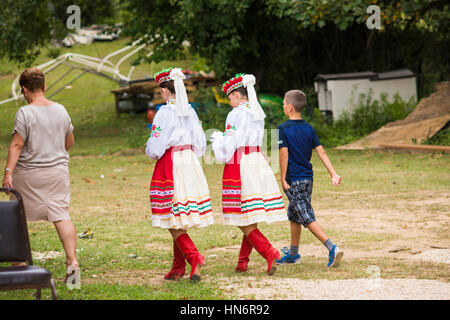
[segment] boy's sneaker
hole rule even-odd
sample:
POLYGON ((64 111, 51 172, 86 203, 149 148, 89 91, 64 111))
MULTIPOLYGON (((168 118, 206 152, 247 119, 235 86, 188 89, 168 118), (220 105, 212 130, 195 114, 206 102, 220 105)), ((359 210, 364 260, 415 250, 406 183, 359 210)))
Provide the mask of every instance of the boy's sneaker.
POLYGON ((329 261, 327 266, 330 267, 337 266, 342 258, 344 253, 343 251, 339 249, 335 244, 332 249, 329 253, 329 261))
POLYGON ((284 254, 281 258, 276 260, 276 264, 286 264, 299 263, 301 259, 300 253, 294 256, 291 256, 288 247, 283 247, 280 251, 284 254))

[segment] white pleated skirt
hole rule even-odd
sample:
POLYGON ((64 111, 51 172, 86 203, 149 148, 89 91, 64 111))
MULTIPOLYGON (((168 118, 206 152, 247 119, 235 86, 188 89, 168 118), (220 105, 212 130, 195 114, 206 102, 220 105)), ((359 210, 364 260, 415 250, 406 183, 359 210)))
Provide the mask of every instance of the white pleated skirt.
MULTIPOLYGON (((243 226, 264 222, 271 223, 281 221, 286 221, 287 217, 283 199, 276 179, 269 165, 261 152, 252 152, 248 154, 243 154, 239 164, 240 182, 240 210, 224 210, 224 224, 228 225, 243 226)), ((233 199, 233 193, 229 198, 233 199)), ((227 203, 233 205, 232 201, 227 203)), ((230 184, 234 181, 230 179, 230 184)), ((236 189, 230 189, 232 192, 236 189)), ((227 191, 225 187, 223 191, 227 191)))
MULTIPOLYGON (((186 230, 190 228, 201 227, 205 227, 214 223, 208 184, 202 168, 194 152, 190 149, 179 151, 169 151, 173 153, 173 157, 168 156, 160 158, 164 162, 156 165, 154 170, 160 170, 159 174, 154 172, 151 185, 150 194, 152 205, 152 226, 167 229, 179 229, 186 230), (157 175, 164 174, 164 165, 169 165, 172 160, 172 177, 162 177, 157 175), (166 181, 165 185, 158 184, 157 181, 166 181), (166 183, 171 180, 173 181, 170 188, 170 183, 166 183)), ((169 171, 166 175, 170 175, 169 171)))

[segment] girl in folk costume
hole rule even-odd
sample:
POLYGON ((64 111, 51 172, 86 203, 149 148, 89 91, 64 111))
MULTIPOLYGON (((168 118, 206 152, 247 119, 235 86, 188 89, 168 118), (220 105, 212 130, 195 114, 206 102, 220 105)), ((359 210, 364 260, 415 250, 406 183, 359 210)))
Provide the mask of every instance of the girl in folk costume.
POLYGON ((173 238, 173 250, 174 256, 172 269, 163 278, 178 280, 185 274, 186 259, 191 266, 190 280, 200 281, 200 269, 205 261, 203 255, 199 253, 195 245, 185 230, 194 227, 204 227, 214 223, 210 198, 207 182, 200 164, 197 158, 202 156, 206 148, 206 138, 196 113, 188 103, 187 94, 183 81, 185 77, 181 70, 177 68, 163 70, 154 76, 160 87, 162 98, 166 100, 166 104, 161 106, 154 119, 151 133, 146 146, 146 154, 152 159, 158 159, 155 165, 150 187, 150 199, 152 211, 152 223, 153 227, 168 229, 173 238))
POLYGON ((237 226, 244 232, 236 272, 246 272, 249 260, 249 256, 253 247, 265 258, 268 264, 267 274, 271 275, 276 271, 275 260, 280 258, 278 250, 274 248, 257 227, 257 223, 262 222, 270 223, 287 220, 283 199, 276 179, 266 160, 260 150, 263 139, 265 114, 258 101, 254 87, 255 79, 254 75, 238 74, 235 77, 224 83, 222 89, 227 95, 233 109, 228 115, 226 121, 226 129, 224 133, 215 132, 212 136, 212 148, 217 159, 221 162, 225 162, 223 177, 222 199, 224 223, 237 226))

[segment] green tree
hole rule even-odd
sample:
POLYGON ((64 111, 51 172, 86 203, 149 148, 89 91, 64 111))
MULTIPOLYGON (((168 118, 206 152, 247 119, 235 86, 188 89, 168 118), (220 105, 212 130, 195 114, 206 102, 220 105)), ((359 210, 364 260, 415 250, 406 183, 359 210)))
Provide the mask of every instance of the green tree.
POLYGON ((450 45, 448 32, 450 12, 447 1, 433 0, 373 1, 363 0, 346 0, 338 1, 316 0, 295 1, 287 0, 174 0, 168 1, 120 0, 125 12, 124 19, 126 31, 135 38, 145 37, 145 42, 153 46, 154 55, 147 59, 154 61, 183 58, 186 52, 205 58, 209 66, 223 80, 238 72, 254 73, 257 77, 260 90, 281 94, 286 88, 311 86, 316 73, 352 72, 370 69, 377 71, 407 67, 419 74, 419 93, 432 90, 430 82, 447 78, 449 73, 449 54, 447 49, 450 45), (372 3, 381 8, 382 30, 369 30, 365 24, 368 15, 365 9, 372 3), (183 48, 183 40, 189 41, 189 49, 183 48))
POLYGON ((0 58, 6 58, 10 60, 30 65, 35 58, 39 55, 41 48, 49 43, 51 39, 63 39, 67 33, 71 31, 66 28, 66 21, 68 17, 66 10, 71 5, 78 5, 81 10, 81 25, 86 26, 95 23, 101 23, 106 18, 114 16, 114 4, 113 0, 2 0, 2 7, 0 11, 0 58))
POLYGON ((260 91, 282 94, 286 89, 311 87, 316 73, 355 72, 365 70, 382 71, 399 68, 411 68, 418 76, 419 98, 432 92, 434 82, 448 79, 450 72, 450 35, 449 31, 450 7, 447 0, 404 0, 400 1, 352 0, 333 1, 326 0, 107 0, 4 0, 0 14, 0 57, 29 64, 39 52, 39 48, 47 44, 51 38, 61 38, 69 31, 65 26, 66 14, 64 8, 71 4, 78 4, 82 10, 82 25, 101 22, 120 11, 126 33, 136 39, 141 38, 153 48, 153 55, 146 59, 157 62, 182 58, 188 53, 205 61, 222 81, 239 71, 256 74, 260 91), (365 24, 368 17, 365 9, 372 4, 378 5, 381 10, 381 30, 369 30, 365 24), (182 46, 186 40, 190 43, 188 48, 182 46))

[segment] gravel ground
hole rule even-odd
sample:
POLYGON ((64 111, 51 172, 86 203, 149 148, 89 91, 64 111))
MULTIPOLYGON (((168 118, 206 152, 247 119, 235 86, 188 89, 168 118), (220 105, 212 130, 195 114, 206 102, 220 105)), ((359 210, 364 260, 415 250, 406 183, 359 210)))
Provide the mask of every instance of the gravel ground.
POLYGON ((432 250, 428 250, 424 251, 419 254, 412 256, 411 255, 411 259, 427 261, 450 264, 450 249, 436 249, 432 250))
POLYGON ((61 252, 55 251, 51 251, 40 253, 42 252, 37 252, 33 251, 32 254, 32 258, 35 260, 45 260, 54 259, 58 257, 63 256, 63 253, 61 252))
POLYGON ((274 300, 276 299, 305 300, 394 300, 450 300, 450 283, 433 280, 405 279, 364 279, 332 280, 301 280, 293 278, 272 280, 256 281, 256 279, 249 278, 244 280, 241 278, 239 282, 226 284, 222 288, 230 292, 237 294, 240 299, 274 300))

